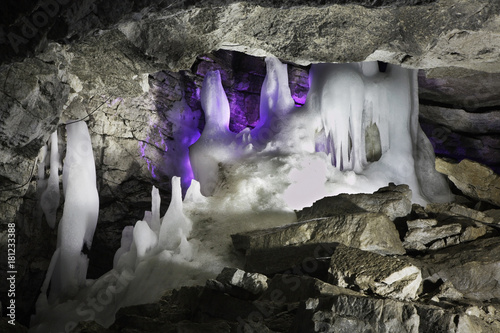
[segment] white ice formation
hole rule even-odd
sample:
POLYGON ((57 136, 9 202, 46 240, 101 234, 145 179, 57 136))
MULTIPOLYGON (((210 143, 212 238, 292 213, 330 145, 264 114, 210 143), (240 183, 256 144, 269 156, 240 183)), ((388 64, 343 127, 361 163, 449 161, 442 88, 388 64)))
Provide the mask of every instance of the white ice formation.
POLYGON ((235 136, 228 130, 229 115, 227 98, 222 88, 218 71, 209 73, 202 87, 202 105, 207 116, 206 128, 203 132, 199 141, 190 148, 190 156, 195 178, 200 181, 203 195, 217 195, 217 188, 227 186, 228 173, 236 174, 238 168, 248 168, 249 164, 255 165, 255 170, 264 171, 273 160, 276 167, 286 160, 286 166, 269 186, 290 208, 299 209, 326 195, 333 195, 341 193, 372 192, 390 182, 409 185, 413 192, 413 201, 418 203, 447 201, 451 199, 448 187, 443 177, 435 171, 433 148, 418 124, 418 102, 417 71, 388 64, 386 72, 379 72, 377 62, 342 64, 313 64, 310 73, 310 89, 305 105, 299 108, 294 106, 289 87, 286 66, 275 58, 267 57, 267 74, 261 91, 260 120, 255 129, 247 129, 235 136))
MULTIPOLYGON (((59 178, 59 163, 58 140, 58 134, 56 130, 55 132, 51 134, 50 141, 50 174, 44 190, 40 199, 40 204, 48 224, 52 229, 55 227, 57 210, 59 206, 60 201, 59 178)), ((39 172, 45 169, 43 168, 39 168, 39 172)))
MULTIPOLYGON (((84 122, 76 122, 66 126, 67 132, 67 152, 63 168, 63 185, 65 201, 63 215, 59 224, 58 231, 57 249, 52 258, 39 301, 42 305, 47 303, 47 295, 49 300, 74 296, 85 283, 88 264, 88 259, 82 252, 84 245, 90 249, 97 221, 99 208, 99 201, 96 184, 95 166, 91 142, 87 127, 84 122), (46 294, 50 281, 50 295, 46 294)), ((59 189, 58 178, 57 133, 52 136, 51 159, 51 177, 47 189, 44 194, 53 187, 59 189)), ((43 201, 42 194, 42 207, 52 206, 43 201)))
MULTIPOLYGON (((168 210, 162 219, 159 228, 151 227, 157 225, 150 220, 160 218, 160 194, 155 187, 152 192, 152 213, 147 215, 149 221, 139 221, 133 226, 126 227, 123 231, 121 246, 115 255, 113 269, 95 281, 87 280, 80 284, 78 292, 71 298, 47 299, 43 293, 47 291, 48 281, 44 285, 41 295, 37 303, 36 315, 32 319, 30 332, 55 332, 70 331, 79 321, 94 320, 105 326, 109 326, 113 322, 116 311, 124 306, 156 301, 167 290, 181 285, 198 284, 212 276, 215 272, 205 273, 199 261, 192 261, 199 245, 196 241, 188 240, 192 221, 184 214, 180 178, 174 177, 172 181, 172 199, 168 210)), ((202 198, 200 193, 193 193, 200 187, 195 185, 189 192, 189 198, 202 198)), ((69 252, 67 248, 59 247, 53 257, 63 257, 64 252, 69 252)), ((52 260, 48 275, 53 268, 55 260, 52 260)), ((51 283, 51 289, 54 282, 54 278, 51 283)))

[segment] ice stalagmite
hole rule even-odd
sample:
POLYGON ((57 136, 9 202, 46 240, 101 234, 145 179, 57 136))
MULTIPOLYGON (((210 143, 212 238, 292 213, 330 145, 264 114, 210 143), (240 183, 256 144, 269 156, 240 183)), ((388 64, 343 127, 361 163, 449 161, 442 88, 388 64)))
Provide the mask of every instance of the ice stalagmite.
POLYGON ((52 133, 50 139, 51 144, 50 159, 50 176, 49 176, 46 189, 43 192, 40 199, 40 203, 48 224, 51 228, 55 228, 56 219, 56 215, 60 200, 59 179, 59 163, 58 140, 58 136, 57 132, 52 133))
POLYGON ((173 250, 178 248, 182 243, 186 241, 191 231, 192 225, 190 220, 184 215, 183 208, 182 196, 180 178, 178 177, 172 177, 172 198, 168 209, 162 220, 159 235, 159 243, 161 248, 168 250, 173 250))
POLYGON ((201 91, 201 102, 205 115, 205 127, 201 136, 189 149, 189 155, 194 175, 201 185, 201 193, 204 195, 212 195, 215 189, 219 173, 219 164, 231 159, 235 153, 235 149, 230 147, 236 135, 229 130, 230 110, 228 101, 221 82, 220 73, 217 71, 207 73, 201 91))
POLYGON ((54 299, 60 296, 67 296, 74 295, 85 282, 88 263, 87 256, 81 252, 85 247, 90 248, 98 217, 99 201, 96 185, 96 176, 93 152, 90 138, 86 124, 82 121, 66 125, 67 133, 67 151, 63 168, 64 209, 62 218, 59 224, 58 233, 58 246, 59 256, 53 259, 58 261, 55 266, 51 282, 50 298, 54 299))

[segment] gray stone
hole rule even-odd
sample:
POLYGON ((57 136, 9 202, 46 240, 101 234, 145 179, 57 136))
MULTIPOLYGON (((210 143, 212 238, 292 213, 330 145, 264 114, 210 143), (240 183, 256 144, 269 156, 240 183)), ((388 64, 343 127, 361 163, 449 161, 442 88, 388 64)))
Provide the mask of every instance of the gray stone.
POLYGON ((500 279, 500 240, 497 236, 493 238, 481 239, 440 250, 431 254, 421 257, 422 262, 425 266, 423 273, 425 280, 436 281, 440 279, 451 282, 455 288, 467 298, 480 301, 488 300, 500 297, 500 293, 498 286, 500 279))
POLYGON ((239 234, 231 235, 234 247, 238 250, 260 249, 302 244, 329 243, 335 242, 369 251, 385 254, 405 254, 395 226, 386 215, 379 213, 369 213, 365 212, 341 215, 294 223, 279 227, 269 229, 257 230, 239 234))
POLYGON ((442 159, 436 159, 436 169, 440 172, 446 174, 451 181, 466 195, 479 200, 483 200, 491 203, 500 207, 500 177, 489 168, 476 162, 472 161, 466 159, 457 164, 448 162, 442 159))
POLYGON ((440 226, 428 227, 411 229, 406 233, 403 244, 406 249, 413 249, 420 250, 426 247, 424 246, 431 243, 434 241, 445 238, 455 235, 460 234, 462 228, 461 224, 456 223, 440 226))
POLYGON ((343 194, 331 197, 326 197, 315 202, 312 207, 305 208, 301 211, 296 212, 299 221, 332 216, 343 214, 362 212, 385 213, 391 220, 408 215, 411 211, 412 204, 411 199, 412 196, 411 191, 407 185, 398 185, 390 184, 389 186, 381 188, 372 194, 343 194))
POLYGON ((498 135, 492 134, 474 134, 455 132, 446 127, 422 121, 420 124, 425 133, 431 141, 435 151, 440 156, 455 160, 459 160, 468 159, 480 162, 491 167, 498 173, 499 171, 500 149, 500 140, 498 135))
POLYGON ((330 257, 338 243, 320 243, 318 244, 305 244, 293 246, 278 247, 258 249, 251 249, 246 252, 245 259, 245 270, 265 274, 274 274, 288 270, 293 271, 304 271, 309 274, 320 274, 327 271, 330 257))
POLYGON ((482 212, 453 203, 435 203, 426 205, 425 212, 421 212, 421 216, 434 217, 432 218, 411 220, 407 222, 408 231, 405 233, 403 245, 408 250, 416 250, 420 251, 429 249, 434 250, 461 243, 471 241, 484 236, 488 234, 492 235, 496 233, 493 227, 489 225, 493 222, 493 219, 482 212))
POLYGON ((484 214, 487 216, 492 218, 493 219, 492 223, 499 224, 500 224, 500 209, 493 209, 485 211, 484 210, 484 214))
POLYGON ((500 111, 495 111, 480 113, 470 113, 460 109, 453 109, 436 106, 420 105, 419 110, 419 117, 425 121, 445 126, 457 132, 461 132, 473 134, 496 134, 500 133, 500 111))
POLYGON ((238 287, 255 295, 260 294, 267 290, 268 284, 268 279, 265 275, 257 273, 251 273, 235 268, 230 268, 226 267, 215 279, 223 284, 229 285, 234 287, 238 287))
POLYGON ((312 298, 326 297, 336 295, 349 295, 361 297, 366 297, 363 294, 355 291, 331 284, 318 279, 304 275, 277 274, 269 281, 269 288, 264 292, 260 298, 261 301, 267 301, 281 303, 294 303, 307 300, 307 299, 312 298))
POLYGON ((408 229, 411 231, 411 230, 416 229, 427 228, 435 226, 439 223, 438 222, 436 219, 417 219, 415 220, 410 220, 406 222, 407 224, 408 229))
POLYGON ((494 130, 489 124, 480 120, 488 118, 495 122, 499 121, 493 117, 497 112, 489 112, 483 115, 479 114, 465 113, 468 111, 473 112, 480 108, 493 107, 500 105, 500 75, 497 73, 487 73, 473 70, 467 71, 444 67, 425 71, 421 70, 418 75, 419 85, 419 97, 422 103, 436 103, 442 105, 448 105, 452 108, 463 108, 455 110, 428 105, 420 105, 420 116, 432 122, 446 122, 446 125, 456 130, 463 126, 468 129, 472 128, 476 131, 484 133, 484 130, 477 126, 475 121, 467 123, 461 118, 457 118, 455 114, 464 116, 470 120, 477 120, 487 128, 494 130), (434 112, 444 112, 444 114, 434 114, 434 112), (458 122, 454 123, 449 120, 456 119, 458 122))
POLYGON ((394 333, 409 332, 413 333, 422 332, 494 332, 500 328, 498 320, 491 315, 481 316, 471 311, 467 312, 460 308, 450 308, 446 309, 441 307, 416 303, 410 303, 389 299, 381 299, 343 295, 336 295, 331 297, 311 298, 301 304, 293 325, 291 332, 365 332, 394 333))
POLYGON ((371 292, 379 295, 383 297, 393 298, 403 300, 412 300, 417 298, 422 278, 420 269, 404 259, 384 256, 374 253, 339 245, 335 250, 331 258, 329 273, 329 282, 344 288, 358 289, 365 292, 371 292))
POLYGON ((439 287, 438 293, 432 297, 432 301, 439 302, 444 299, 445 300, 449 300, 456 301, 461 300, 463 299, 463 295, 460 291, 456 290, 456 289, 450 281, 446 281, 441 285, 439 287))

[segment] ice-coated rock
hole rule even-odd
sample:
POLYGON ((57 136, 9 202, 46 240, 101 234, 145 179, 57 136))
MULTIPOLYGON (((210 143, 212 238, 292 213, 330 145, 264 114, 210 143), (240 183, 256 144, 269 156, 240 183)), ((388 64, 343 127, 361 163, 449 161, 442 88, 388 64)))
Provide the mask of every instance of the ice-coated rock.
POLYGON ((45 189, 41 195, 40 204, 45 215, 47 222, 52 229, 55 227, 56 221, 56 215, 60 200, 59 179, 59 167, 58 136, 58 132, 56 131, 51 134, 50 140, 51 144, 50 157, 50 174, 45 189))

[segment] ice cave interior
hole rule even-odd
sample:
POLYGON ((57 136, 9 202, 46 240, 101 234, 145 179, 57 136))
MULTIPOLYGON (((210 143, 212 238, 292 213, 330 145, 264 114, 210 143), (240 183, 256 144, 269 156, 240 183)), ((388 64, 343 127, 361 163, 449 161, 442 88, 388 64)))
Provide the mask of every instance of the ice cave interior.
MULTIPOLYGON (((410 185, 414 203, 447 202, 452 198, 446 180, 434 169, 434 149, 417 122, 419 109, 417 71, 379 62, 336 64, 314 64, 310 67, 307 98, 294 96, 290 89, 286 63, 270 56, 265 58, 266 72, 260 93, 259 118, 252 124, 239 124, 239 130, 230 129, 231 108, 221 81, 221 72, 217 70, 207 72, 199 96, 205 120, 202 132, 178 130, 174 139, 176 144, 171 163, 176 171, 172 178, 172 195, 168 210, 161 216, 159 190, 153 186, 151 208, 140 221, 123 229, 120 248, 115 252, 113 269, 96 279, 86 279, 88 259, 81 249, 90 247, 98 219, 99 201, 96 185, 96 174, 90 137, 85 121, 69 121, 65 127, 67 144, 63 167, 64 212, 58 226, 58 241, 31 322, 33 332, 49 332, 62 331, 82 320, 93 320, 104 326, 112 325, 117 309, 125 306, 150 302, 158 299, 166 289, 188 285, 203 284, 206 279, 214 277, 224 266, 241 267, 241 256, 231 249, 230 235, 237 232, 282 225, 296 221, 294 210, 299 210, 324 197, 345 193, 371 193, 390 183, 410 185), (97 304, 89 304, 88 299, 99 299, 97 304)), ((55 228, 55 212, 59 204, 59 169, 58 134, 53 133, 50 145, 42 149, 47 165, 41 164, 39 169, 50 168, 48 180, 40 173, 38 183, 42 190, 40 202, 48 224, 55 228)), ((181 113, 170 116, 183 121, 181 113)))

